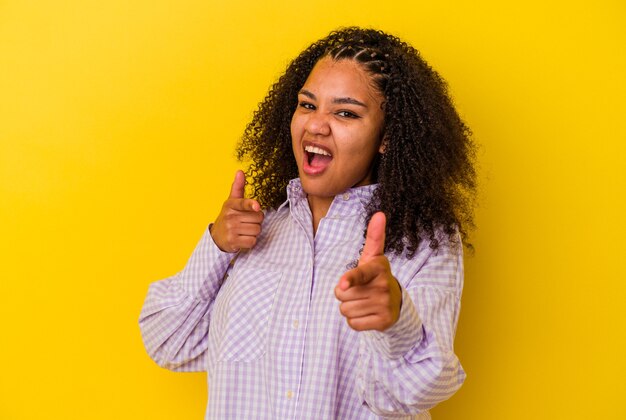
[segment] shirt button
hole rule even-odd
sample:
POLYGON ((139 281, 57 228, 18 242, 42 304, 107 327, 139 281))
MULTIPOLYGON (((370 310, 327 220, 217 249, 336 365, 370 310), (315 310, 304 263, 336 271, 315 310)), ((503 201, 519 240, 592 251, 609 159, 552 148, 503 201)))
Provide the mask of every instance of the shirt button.
POLYGON ((344 201, 348 201, 350 197, 350 194, 348 193, 344 193, 342 197, 344 201))
POLYGON ((296 329, 297 329, 299 325, 299 321, 298 320, 294 320, 293 323, 293 328, 296 329))
POLYGON ((293 393, 290 389, 288 392, 287 390, 286 397, 287 399, 291 399, 293 397, 293 393))

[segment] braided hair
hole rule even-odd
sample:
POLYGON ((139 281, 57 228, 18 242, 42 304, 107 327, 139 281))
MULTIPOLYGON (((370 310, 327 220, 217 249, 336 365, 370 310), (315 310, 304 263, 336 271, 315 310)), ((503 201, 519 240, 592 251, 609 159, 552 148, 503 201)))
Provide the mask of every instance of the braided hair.
POLYGON ((476 185, 474 164, 476 147, 471 138, 471 133, 456 111, 449 96, 446 83, 421 57, 418 51, 398 38, 378 30, 349 27, 332 32, 326 37, 312 44, 290 63, 285 72, 271 88, 247 126, 236 150, 238 159, 251 161, 246 174, 250 179, 251 195, 265 208, 276 208, 285 201, 288 181, 298 176, 297 165, 293 156, 290 129, 291 117, 297 105, 298 94, 316 63, 322 58, 329 57, 335 60, 354 60, 370 75, 373 85, 384 97, 382 106, 384 114, 383 145, 384 151, 373 163, 373 181, 379 184, 366 208, 368 221, 376 211, 383 211, 387 217, 385 251, 412 257, 424 239, 435 250, 443 239, 455 244, 458 231, 464 241, 473 225, 473 208, 476 185))

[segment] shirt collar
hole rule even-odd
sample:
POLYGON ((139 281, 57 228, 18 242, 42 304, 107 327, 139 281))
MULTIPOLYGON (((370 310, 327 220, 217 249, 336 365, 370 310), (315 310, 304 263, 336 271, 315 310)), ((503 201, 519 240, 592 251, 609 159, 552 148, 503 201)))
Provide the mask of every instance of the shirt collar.
MULTIPOLYGON (((377 188, 379 184, 372 184, 348 189, 342 193, 336 195, 330 208, 328 216, 336 216, 346 215, 346 213, 354 213, 354 210, 362 211, 370 201, 374 192, 377 188)), ((300 179, 296 178, 291 180, 287 187, 287 201, 280 206, 279 208, 289 204, 294 207, 303 200, 306 200, 307 195, 303 190, 300 179)))

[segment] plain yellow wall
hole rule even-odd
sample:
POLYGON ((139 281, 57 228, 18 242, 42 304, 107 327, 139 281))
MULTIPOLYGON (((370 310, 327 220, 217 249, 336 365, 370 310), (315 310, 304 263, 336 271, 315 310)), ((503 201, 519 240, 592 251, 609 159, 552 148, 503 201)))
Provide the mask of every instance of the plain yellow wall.
POLYGON ((407 39, 447 79, 459 109, 482 146, 480 157, 481 200, 474 237, 475 255, 467 259, 466 285, 456 347, 469 376, 463 388, 450 400, 433 410, 434 419, 623 419, 626 366, 624 344, 626 294, 624 252, 626 108, 626 6, 623 1, 462 1, 241 1, 0 1, 0 419, 201 419, 207 394, 204 374, 175 374, 156 367, 144 351, 136 321, 149 283, 181 270, 206 225, 216 216, 237 165, 233 157, 233 147, 260 98, 297 52, 335 27, 353 24, 378 27, 407 39))

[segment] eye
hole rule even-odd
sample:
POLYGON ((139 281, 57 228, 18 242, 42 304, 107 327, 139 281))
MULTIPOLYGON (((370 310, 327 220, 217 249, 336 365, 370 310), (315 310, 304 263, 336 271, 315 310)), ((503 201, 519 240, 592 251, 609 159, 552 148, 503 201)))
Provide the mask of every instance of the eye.
POLYGON ((337 111, 337 115, 341 117, 353 119, 360 118, 359 116, 349 111, 343 110, 338 112, 337 111))
POLYGON ((302 102, 299 102, 298 106, 305 109, 310 110, 314 110, 315 108, 315 106, 314 105, 310 103, 305 101, 300 101, 302 102))

